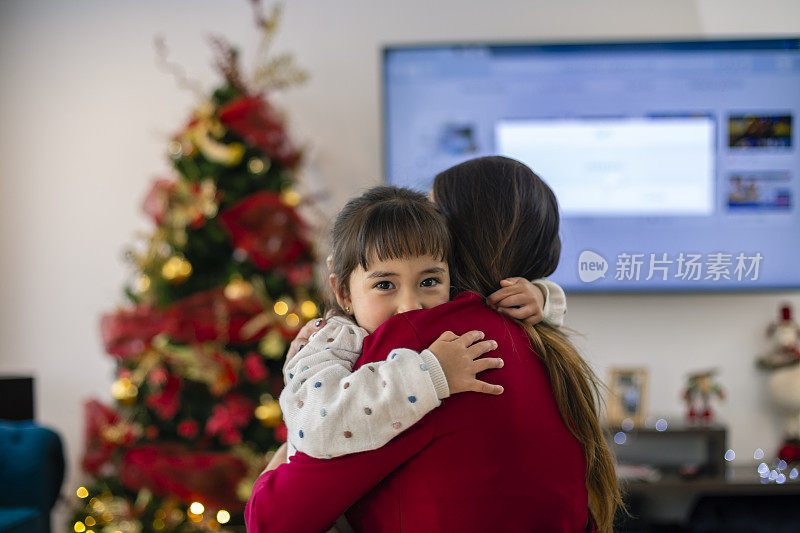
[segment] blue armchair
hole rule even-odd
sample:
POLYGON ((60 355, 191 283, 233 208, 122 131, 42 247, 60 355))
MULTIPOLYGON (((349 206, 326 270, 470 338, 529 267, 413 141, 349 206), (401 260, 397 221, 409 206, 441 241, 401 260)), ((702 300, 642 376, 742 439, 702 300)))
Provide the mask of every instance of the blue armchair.
POLYGON ((57 500, 64 479, 65 467, 62 443, 58 434, 51 430, 37 425, 30 421, 8 421, 0 420, 0 533, 50 533, 50 513, 57 500))

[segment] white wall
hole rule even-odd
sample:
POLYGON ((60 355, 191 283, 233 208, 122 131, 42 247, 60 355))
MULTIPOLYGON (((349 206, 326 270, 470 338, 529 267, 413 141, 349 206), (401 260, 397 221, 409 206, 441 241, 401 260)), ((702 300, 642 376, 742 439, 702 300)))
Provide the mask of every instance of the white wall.
MULTIPOLYGON (((207 88, 216 83, 204 37, 210 29, 243 46, 247 60, 257 44, 247 2, 198 0, 128 2, 4 0, 0 4, 0 294, 0 373, 33 373, 37 379, 38 419, 58 429, 66 440, 70 469, 65 491, 76 485, 82 438, 81 400, 94 396, 109 398, 112 362, 102 351, 97 324, 99 314, 122 302, 121 289, 127 274, 120 255, 135 230, 149 227, 139 207, 151 177, 165 170, 165 137, 179 127, 197 100, 156 67, 152 43, 155 32, 166 36, 174 58, 207 88)), ((308 173, 313 190, 330 190, 333 199, 322 206, 329 215, 360 189, 380 181, 379 51, 382 44, 468 40, 572 40, 800 34, 800 4, 791 0, 537 1, 525 0, 461 1, 455 0, 423 1, 289 0, 286 4, 283 28, 276 42, 278 51, 291 51, 313 76, 308 84, 282 97, 295 133, 312 148, 313 162, 308 173)), ((757 446, 772 451, 780 437, 764 396, 762 379, 753 367, 754 354, 764 348, 763 329, 784 299, 800 310, 800 294, 705 295, 571 296, 569 325, 587 335, 580 343, 601 374, 611 365, 649 366, 651 412, 680 415, 679 391, 687 370, 717 366, 730 396, 719 412, 730 428, 731 446, 746 460, 757 446)))

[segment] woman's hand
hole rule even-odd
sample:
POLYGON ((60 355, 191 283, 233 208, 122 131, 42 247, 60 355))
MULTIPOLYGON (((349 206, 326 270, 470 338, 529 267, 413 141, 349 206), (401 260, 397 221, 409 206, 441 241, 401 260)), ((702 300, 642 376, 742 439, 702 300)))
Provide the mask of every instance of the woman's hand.
POLYGON ((317 318, 311 320, 300 329, 295 338, 290 344, 286 357, 284 368, 288 363, 297 353, 301 348, 307 344, 311 335, 326 325, 326 319, 322 318, 317 318))
POLYGON ((543 320, 543 309, 545 302, 545 296, 541 289, 526 279, 517 277, 501 280, 502 288, 487 297, 487 303, 502 314, 521 320, 530 325, 535 325, 543 320))
POLYGON ((446 377, 451 395, 461 392, 472 391, 498 395, 504 391, 503 386, 490 384, 476 379, 476 374, 489 369, 503 367, 503 359, 495 358, 476 359, 482 355, 497 348, 497 343, 493 340, 480 341, 485 335, 479 331, 471 331, 461 336, 446 330, 428 349, 437 357, 446 377))

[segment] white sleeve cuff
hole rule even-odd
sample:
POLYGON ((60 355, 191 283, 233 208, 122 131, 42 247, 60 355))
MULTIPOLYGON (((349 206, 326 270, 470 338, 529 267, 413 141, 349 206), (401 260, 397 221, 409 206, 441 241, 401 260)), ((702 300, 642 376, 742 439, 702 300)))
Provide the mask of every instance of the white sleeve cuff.
POLYGON ((542 309, 543 317, 543 322, 555 327, 561 327, 564 323, 564 318, 567 312, 566 300, 566 296, 562 288, 557 284, 544 278, 533 280, 531 282, 543 291, 545 298, 545 302, 542 309))
POLYGON ((449 386, 445 375, 439 361, 433 353, 430 350, 426 349, 419 354, 426 366, 434 386, 438 399, 443 399, 450 396, 449 386))

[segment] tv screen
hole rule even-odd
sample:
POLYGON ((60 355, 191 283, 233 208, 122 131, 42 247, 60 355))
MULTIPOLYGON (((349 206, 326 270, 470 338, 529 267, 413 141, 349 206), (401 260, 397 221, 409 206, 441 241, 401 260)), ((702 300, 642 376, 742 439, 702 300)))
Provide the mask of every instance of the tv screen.
POLYGON ((483 155, 501 154, 524 162, 551 186, 560 203, 562 252, 559 268, 551 278, 570 291, 653 291, 786 289, 800 287, 800 214, 798 207, 800 160, 796 119, 800 110, 800 39, 724 41, 509 45, 397 46, 383 50, 385 175, 388 183, 428 191, 437 172, 457 163, 483 155))

